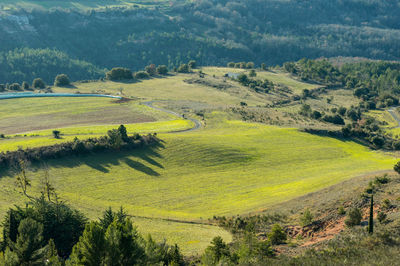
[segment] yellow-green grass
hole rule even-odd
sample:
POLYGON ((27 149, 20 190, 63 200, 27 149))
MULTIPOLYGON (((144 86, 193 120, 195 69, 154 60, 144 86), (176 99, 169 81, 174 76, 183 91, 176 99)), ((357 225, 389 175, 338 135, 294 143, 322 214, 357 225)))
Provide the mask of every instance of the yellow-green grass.
POLYGON ((195 224, 175 222, 157 219, 139 218, 133 218, 133 219, 140 232, 145 235, 150 234, 154 239, 161 240, 165 239, 169 244, 173 244, 177 243, 185 255, 201 255, 212 239, 216 236, 220 236, 228 243, 232 241, 232 235, 226 231, 219 227, 205 224, 195 224))
POLYGON ((394 137, 395 138, 400 138, 400 128, 398 127, 398 123, 393 117, 387 110, 370 110, 366 115, 374 118, 379 121, 383 122, 386 124, 381 126, 385 131, 388 134, 394 137))
MULTIPOLYGON (((31 148, 51 145, 73 140, 76 137, 83 139, 91 137, 97 137, 106 135, 107 131, 118 127, 120 125, 102 125, 98 126, 71 127, 65 128, 57 128, 61 133, 61 139, 55 139, 52 135, 52 130, 46 130, 24 133, 24 135, 19 135, 11 136, 10 138, 0 139, 0 152, 13 151, 22 148, 31 148)), ((174 120, 143 123, 127 124, 125 126, 129 134, 136 133, 144 134, 151 133, 161 133, 182 131, 193 127, 194 123, 189 120, 178 119, 174 120)))
POLYGON ((1 100, 0 109, 0 133, 7 134, 13 134, 38 130, 81 125, 94 125, 123 124, 176 119, 176 117, 153 109, 134 101, 119 103, 114 99, 94 97, 56 97, 52 98, 28 98, 1 100))
MULTIPOLYGON (((244 87, 234 88, 234 92, 229 89, 225 90, 219 90, 211 87, 195 84, 189 84, 183 81, 195 77, 199 78, 197 74, 179 74, 169 76, 162 78, 155 78, 132 83, 114 82, 110 81, 86 83, 76 83, 74 84, 81 93, 106 92, 114 94, 118 93, 120 88, 123 88, 124 95, 136 97, 147 100, 194 101, 208 104, 214 107, 225 107, 231 105, 239 105, 241 101, 245 100, 250 105, 265 105, 265 100, 255 93, 244 87)), ((59 88, 53 88, 57 92, 71 92, 71 89, 59 88)))
POLYGON ((392 116, 388 111, 384 110, 371 110, 367 112, 366 115, 374 118, 377 120, 385 123, 385 125, 381 126, 385 129, 390 129, 394 128, 398 126, 398 123, 392 116))
MULTIPOLYGON (((321 86, 320 85, 312 84, 299 81, 292 78, 289 73, 280 72, 276 72, 256 70, 256 75, 257 73, 256 79, 267 79, 277 84, 281 84, 286 86, 290 88, 295 94, 299 94, 305 89, 310 89, 308 90, 314 89, 321 86)), ((227 72, 234 73, 244 73, 249 74, 249 70, 239 69, 235 68, 217 67, 205 67, 201 69, 205 73, 209 75, 213 75, 223 77, 227 72)))
MULTIPOLYGON (((234 215, 264 210, 275 205, 368 172, 391 169, 396 159, 383 153, 374 151, 353 142, 312 135, 290 128, 283 128, 239 121, 225 121, 214 113, 206 129, 183 134, 160 134, 164 147, 143 149, 135 151, 83 156, 49 161, 51 179, 61 198, 82 211, 92 218, 98 217, 99 213, 109 206, 116 208, 122 205, 132 215, 154 218, 175 219, 186 221, 203 221, 215 215, 234 215)), ((215 233, 202 231, 199 226, 177 229, 181 224, 175 224, 169 229, 165 224, 160 225, 157 219, 140 219, 142 232, 158 232, 157 237, 173 236, 176 230, 186 230, 175 240, 185 249, 185 243, 193 243, 191 250, 204 247, 215 233)), ((6 208, 22 201, 22 197, 15 191, 13 178, 6 176, 0 179, 0 190, 1 216, 6 208)), ((41 170, 28 174, 32 178, 33 190, 37 192, 41 170)))

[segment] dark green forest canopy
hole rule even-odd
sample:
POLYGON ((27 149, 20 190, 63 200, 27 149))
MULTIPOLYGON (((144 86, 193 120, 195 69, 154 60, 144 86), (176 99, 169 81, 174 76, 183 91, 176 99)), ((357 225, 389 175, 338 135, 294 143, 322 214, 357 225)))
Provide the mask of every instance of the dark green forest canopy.
MULTIPOLYGON (((168 65, 169 69, 195 58, 199 65, 225 65, 230 61, 253 61, 258 65, 262 63, 273 65, 300 59, 304 57, 310 58, 344 56, 360 56, 374 59, 395 60, 400 59, 400 21, 398 17, 400 7, 396 1, 354 0, 312 0, 308 1, 292 0, 288 1, 270 0, 200 0, 191 2, 180 2, 175 4, 146 7, 137 6, 88 10, 66 9, 0 11, 0 50, 6 53, 17 48, 54 49, 63 53, 68 58, 64 64, 75 67, 74 60, 82 60, 78 65, 84 67, 85 71, 75 71, 88 79, 99 76, 100 69, 118 66, 131 68, 134 72, 151 63, 168 65)), ((0 77, 10 83, 16 81, 32 78, 35 67, 31 67, 30 62, 9 62, 4 56, 1 65, 11 65, 6 76, 0 69, 0 77)), ((54 71, 55 75, 46 79, 49 83, 57 73, 67 73, 73 80, 83 78, 61 64, 54 71)), ((57 52, 48 52, 49 58, 57 58, 57 52)))

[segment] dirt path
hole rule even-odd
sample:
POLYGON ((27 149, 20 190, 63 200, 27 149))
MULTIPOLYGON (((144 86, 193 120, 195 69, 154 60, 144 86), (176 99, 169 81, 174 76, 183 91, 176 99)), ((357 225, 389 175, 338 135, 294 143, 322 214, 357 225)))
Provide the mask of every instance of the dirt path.
POLYGON ((148 101, 146 102, 142 102, 142 104, 154 109, 160 111, 170 114, 171 114, 180 118, 186 119, 191 121, 195 124, 194 127, 190 128, 191 129, 186 129, 178 131, 168 132, 171 133, 175 133, 188 132, 200 129, 202 125, 200 121, 196 119, 186 117, 180 114, 170 110, 159 107, 154 106, 153 103, 157 102, 161 102, 159 101, 148 101))
POLYGON ((390 107, 392 108, 388 109, 389 114, 397 121, 398 125, 396 128, 399 128, 400 126, 400 118, 396 111, 396 107, 390 107))

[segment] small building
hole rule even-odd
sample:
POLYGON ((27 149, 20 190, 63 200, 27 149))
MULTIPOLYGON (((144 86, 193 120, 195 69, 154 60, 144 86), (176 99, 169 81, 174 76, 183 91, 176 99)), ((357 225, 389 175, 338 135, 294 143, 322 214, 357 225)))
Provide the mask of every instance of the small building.
POLYGON ((237 79, 239 75, 239 73, 235 73, 229 72, 227 73, 223 76, 228 77, 233 79, 237 79))

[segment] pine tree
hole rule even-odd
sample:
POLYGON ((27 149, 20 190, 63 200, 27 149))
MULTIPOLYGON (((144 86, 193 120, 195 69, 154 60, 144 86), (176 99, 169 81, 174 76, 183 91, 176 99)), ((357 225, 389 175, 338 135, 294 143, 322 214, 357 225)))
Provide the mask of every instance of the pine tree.
POLYGON ((74 246, 73 251, 71 257, 77 260, 79 264, 90 266, 94 266, 103 265, 104 260, 106 251, 106 245, 104 231, 102 227, 96 222, 92 222, 86 226, 85 230, 78 243, 74 246))
POLYGON ((30 218, 22 220, 18 228, 18 236, 16 242, 12 242, 11 246, 12 252, 16 254, 18 261, 19 265, 43 265, 44 261, 46 248, 43 244, 43 239, 42 235, 43 231, 43 225, 30 218))
POLYGON ((374 227, 373 222, 373 193, 371 196, 370 212, 369 221, 368 227, 368 231, 371 235, 373 232, 373 225, 374 227))
POLYGON ((139 245, 139 235, 136 229, 128 218, 124 222, 119 222, 116 218, 113 223, 107 229, 105 237, 107 244, 106 253, 107 251, 105 264, 110 266, 115 265, 135 265, 140 264, 145 257, 145 252, 143 248, 139 245))
POLYGON ((104 217, 100 218, 100 224, 103 228, 105 231, 109 226, 114 220, 115 216, 114 212, 113 212, 111 207, 108 208, 108 209, 103 212, 103 216, 104 217))
POLYGON ((55 244, 53 240, 54 239, 50 239, 48 244, 46 256, 46 263, 47 265, 56 266, 61 266, 62 264, 58 255, 55 244))

